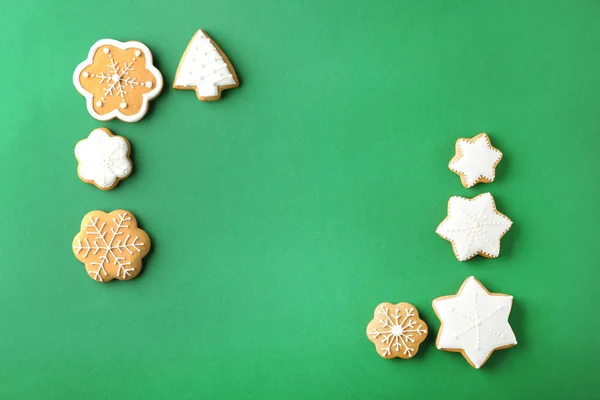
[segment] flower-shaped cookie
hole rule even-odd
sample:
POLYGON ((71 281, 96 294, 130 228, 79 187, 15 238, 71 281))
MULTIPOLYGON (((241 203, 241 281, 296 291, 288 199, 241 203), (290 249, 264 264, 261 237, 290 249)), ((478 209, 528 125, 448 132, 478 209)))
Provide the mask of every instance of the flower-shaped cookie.
POLYGON ((91 48, 87 59, 78 65, 73 76, 73 82, 78 91, 86 97, 86 103, 89 113, 98 120, 105 121, 115 118, 128 122, 137 122, 147 113, 149 101, 158 96, 163 86, 163 79, 161 74, 153 65, 152 55, 149 49, 142 43, 135 41, 121 42, 110 39, 102 39, 95 43, 91 48))
POLYGON ((137 222, 135 218, 129 211, 117 210, 110 213, 105 213, 101 211, 92 211, 85 215, 82 221, 80 231, 74 238, 72 246, 75 256, 83 263, 90 277, 99 282, 106 282, 113 279, 126 280, 132 279, 140 273, 142 266, 142 258, 147 255, 150 249, 150 240, 146 232, 137 227, 137 222))
POLYGON ((125 179, 131 174, 132 168, 132 164, 129 155, 130 149, 129 142, 123 137, 114 135, 108 129, 102 128, 98 128, 91 132, 89 137, 78 142, 75 148, 75 155, 79 163, 78 168, 78 174, 81 180, 85 182, 90 183, 103 190, 109 190, 115 187, 119 181, 125 179))
POLYGON ((379 354, 383 357, 388 359, 398 357, 405 359, 411 358, 418 352, 419 346, 427 337, 428 329, 426 323, 419 318, 418 311, 410 303, 400 303, 395 305, 386 302, 381 304, 375 309, 374 318, 367 326, 367 335, 370 341, 374 343, 379 354))

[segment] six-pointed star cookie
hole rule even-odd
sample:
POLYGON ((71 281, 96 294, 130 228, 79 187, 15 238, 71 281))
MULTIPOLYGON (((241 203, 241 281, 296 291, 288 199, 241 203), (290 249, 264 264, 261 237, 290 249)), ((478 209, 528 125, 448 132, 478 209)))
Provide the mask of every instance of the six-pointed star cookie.
POLYGON ((488 183, 493 181, 495 177, 495 169, 502 157, 502 153, 491 145, 490 139, 486 133, 482 133, 470 139, 461 138, 456 141, 456 154, 451 160, 449 164, 449 169, 458 174, 464 187, 470 188, 480 182, 488 183))
POLYGON ((435 343, 438 349, 447 351, 460 352, 474 368, 479 368, 484 364, 494 351, 511 347, 517 344, 516 339, 508 320, 511 309, 513 297, 509 295, 488 292, 484 286, 474 277, 469 277, 463 284, 457 294, 438 298, 433 301, 433 309, 442 323, 435 343))
POLYGON ((436 233, 452 243, 454 253, 459 261, 465 261, 479 254, 489 258, 498 257, 500 250, 500 239, 511 227, 512 221, 503 214, 497 211, 492 195, 488 192, 471 199, 455 196, 449 198, 448 207, 448 217, 438 226, 436 233))

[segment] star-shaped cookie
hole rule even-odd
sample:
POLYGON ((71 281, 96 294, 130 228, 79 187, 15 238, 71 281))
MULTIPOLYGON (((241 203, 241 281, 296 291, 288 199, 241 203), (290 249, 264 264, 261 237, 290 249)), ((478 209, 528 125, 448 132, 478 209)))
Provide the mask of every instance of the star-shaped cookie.
POLYGON ((448 217, 441 222, 435 232, 443 238, 451 242, 455 255, 459 261, 464 261, 479 255, 490 258, 495 258, 499 256, 500 248, 500 239, 511 227, 512 221, 503 214, 497 211, 493 197, 490 193, 484 193, 472 199, 456 196, 450 198, 448 204, 448 217))
POLYGON ((448 168, 460 176, 462 184, 466 188, 470 188, 480 182, 489 183, 493 181, 495 177, 495 169, 502 158, 502 153, 496 148, 492 146, 489 138, 486 133, 482 133, 470 139, 461 138, 456 141, 456 154, 451 160, 448 168))
POLYGON ((436 341, 437 348, 445 351, 460 352, 473 367, 478 369, 484 364, 494 351, 511 347, 517 344, 516 339, 508 320, 512 305, 513 297, 505 294, 491 293, 475 278, 471 276, 464 282, 456 295, 440 297, 433 301, 433 309, 442 323, 436 341))

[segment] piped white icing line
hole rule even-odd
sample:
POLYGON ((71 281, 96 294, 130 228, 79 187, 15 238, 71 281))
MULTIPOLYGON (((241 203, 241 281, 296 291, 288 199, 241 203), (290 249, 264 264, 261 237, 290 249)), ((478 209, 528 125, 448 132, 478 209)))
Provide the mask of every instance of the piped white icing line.
POLYGON ((482 178, 492 182, 495 178, 495 169, 502 157, 502 153, 491 145, 490 139, 487 134, 483 133, 470 140, 464 139, 458 139, 457 145, 461 155, 452 159, 449 165, 450 169, 463 177, 467 188, 473 187, 482 178))
POLYGON ((433 300, 433 306, 442 324, 436 343, 438 348, 442 350, 460 350, 472 363, 476 368, 480 368, 495 349, 509 347, 518 343, 516 339, 508 320, 512 305, 513 296, 488 293, 480 282, 473 277, 469 277, 464 283, 456 296, 447 296, 433 300))
POLYGON ((454 252, 458 260, 463 261, 467 260, 478 254, 483 254, 489 257, 498 257, 500 250, 500 239, 511 227, 512 221, 496 210, 494 200, 490 193, 484 193, 472 199, 454 196, 449 199, 448 206, 448 216, 438 227, 435 232, 452 243, 454 252))
MULTIPOLYGON (((126 122, 136 122, 143 118, 148 111, 149 101, 158 96, 162 89, 163 85, 163 79, 161 73, 154 67, 152 55, 148 47, 140 42, 134 41, 122 42, 111 39, 101 39, 94 44, 90 49, 87 59, 80 63, 75 70, 73 76, 73 82, 76 88, 86 99, 86 105, 89 113, 96 119, 102 121, 107 121, 116 118, 126 122), (143 52, 146 60, 145 68, 152 73, 156 80, 156 85, 150 92, 142 94, 142 107, 138 113, 131 115, 125 115, 119 109, 115 109, 108 113, 100 115, 94 109, 93 94, 84 89, 80 82, 80 75, 82 70, 93 63, 93 59, 96 52, 99 48, 106 45, 111 45, 123 50, 134 48, 138 49, 143 52)), ((123 82, 123 78, 128 78, 123 73, 115 74, 112 70, 112 75, 107 73, 106 80, 116 81, 118 76, 119 86, 123 82)), ((110 54, 109 48, 103 48, 104 54, 110 54)), ((102 102, 98 101, 96 106, 101 107, 102 102)), ((132 85, 138 85, 142 83, 133 82, 132 85)), ((111 71, 111 66, 107 65, 108 71, 111 71)), ((131 63, 128 67, 131 68, 131 63)))
POLYGON ((211 40, 202 30, 199 30, 192 39, 180 63, 174 82, 174 87, 195 88, 198 97, 208 98, 219 96, 219 87, 237 85, 234 73, 229 67, 211 40))
POLYGON ((112 187, 118 179, 126 178, 131 173, 132 165, 128 157, 129 151, 129 146, 126 140, 119 136, 112 136, 103 129, 95 129, 89 134, 88 138, 78 142, 75 148, 75 156, 79 162, 78 173, 83 180, 94 182, 99 187, 105 189, 112 187))

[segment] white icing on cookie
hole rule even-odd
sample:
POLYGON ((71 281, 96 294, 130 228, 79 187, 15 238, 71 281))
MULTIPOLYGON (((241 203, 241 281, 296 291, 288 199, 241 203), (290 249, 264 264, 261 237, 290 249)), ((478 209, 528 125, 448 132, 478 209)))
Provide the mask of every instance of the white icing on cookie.
MULTIPOLYGON (((125 122, 137 122, 145 116, 149 107, 149 102, 160 94, 163 84, 163 79, 161 73, 154 67, 152 55, 149 49, 142 43, 135 41, 121 42, 111 39, 102 39, 95 43, 90 49, 87 59, 78 65, 73 75, 73 82, 76 88, 86 99, 86 105, 89 113, 96 119, 102 121, 107 121, 116 117, 125 122), (104 45, 111 45, 123 50, 134 48, 138 51, 143 53, 145 57, 145 69, 151 72, 156 80, 156 85, 150 92, 142 94, 142 107, 138 113, 131 115, 125 115, 119 109, 115 109, 108 113, 104 114, 98 114, 94 108, 94 94, 87 91, 81 84, 79 77, 83 69, 93 64, 94 56, 96 52, 104 45)), ((98 79, 101 84, 105 85, 104 92, 104 96, 119 96, 123 98, 127 92, 127 88, 134 88, 143 84, 135 81, 137 80, 128 76, 128 72, 135 70, 134 60, 121 66, 116 64, 111 53, 110 57, 111 63, 106 66, 107 70, 97 75, 91 74, 91 77, 98 79)), ((105 47, 101 50, 106 54, 110 54, 110 49, 105 47)))
POLYGON ((128 157, 129 151, 129 146, 126 140, 119 136, 112 136, 103 129, 94 129, 87 138, 78 142, 75 148, 75 156, 79 162, 78 173, 83 180, 94 182, 98 187, 106 189, 114 185, 118 178, 125 178, 131 173, 132 167, 131 162, 128 157))
POLYGON ((512 221, 496 210, 493 198, 490 193, 484 193, 472 199, 454 196, 449 199, 448 208, 448 216, 438 227, 436 231, 440 236, 451 242, 457 259, 461 261, 467 260, 480 253, 492 257, 498 257, 500 250, 500 239, 511 227, 512 221))
POLYGON ((495 177, 495 168, 502 157, 502 153, 491 145, 488 135, 484 133, 469 140, 465 139, 458 139, 457 145, 461 155, 452 159, 448 167, 453 171, 463 177, 467 188, 473 187, 481 177, 489 181, 493 181, 495 177))
POLYGON ((187 50, 180 63, 177 74, 174 81, 174 87, 185 88, 195 88, 198 97, 210 98, 219 96, 219 87, 237 85, 237 81, 234 77, 234 72, 229 67, 211 40, 202 30, 199 30, 190 43, 187 50))
POLYGON ((433 306, 442 324, 436 343, 438 348, 442 350, 461 350, 465 357, 469 359, 476 368, 480 368, 495 349, 507 347, 517 344, 516 339, 508 320, 511 309, 513 297, 508 295, 488 293, 480 282, 473 277, 469 277, 463 284, 457 295, 438 298, 433 301, 433 306))

